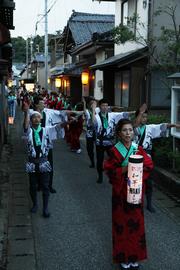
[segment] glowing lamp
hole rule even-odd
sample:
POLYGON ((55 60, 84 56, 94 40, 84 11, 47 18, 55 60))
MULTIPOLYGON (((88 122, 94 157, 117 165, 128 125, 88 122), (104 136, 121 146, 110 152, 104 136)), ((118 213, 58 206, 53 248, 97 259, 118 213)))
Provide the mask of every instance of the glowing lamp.
POLYGON ((66 89, 67 85, 67 80, 64 80, 64 86, 66 89))
POLYGON ((24 80, 21 80, 21 85, 24 85, 24 80))
POLYGON ((83 71, 81 75, 81 81, 83 85, 87 85, 89 80, 89 73, 85 71, 83 71))
POLYGON ((12 80, 9 80, 8 83, 8 87, 11 88, 12 86, 12 80))
POLYGON ((142 200, 142 186, 143 168, 143 156, 139 155, 132 155, 129 157, 128 168, 128 172, 127 191, 127 202, 131 204, 141 204, 142 200))
POLYGON ((50 78, 48 78, 48 84, 50 84, 50 78))
POLYGON ((61 78, 56 78, 55 80, 55 84, 56 88, 60 88, 61 86, 61 78))

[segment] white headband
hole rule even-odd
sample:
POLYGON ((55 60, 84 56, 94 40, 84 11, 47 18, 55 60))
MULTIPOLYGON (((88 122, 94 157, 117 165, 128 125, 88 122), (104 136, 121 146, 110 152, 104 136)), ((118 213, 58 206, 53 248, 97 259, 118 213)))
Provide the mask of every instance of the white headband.
POLYGON ((31 111, 30 114, 30 118, 32 118, 32 116, 36 114, 40 116, 41 117, 43 116, 37 111, 31 111))

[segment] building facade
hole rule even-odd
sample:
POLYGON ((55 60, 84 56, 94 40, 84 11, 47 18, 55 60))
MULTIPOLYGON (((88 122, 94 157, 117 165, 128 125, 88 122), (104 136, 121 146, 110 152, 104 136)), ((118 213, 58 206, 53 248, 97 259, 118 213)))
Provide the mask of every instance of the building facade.
POLYGON ((7 88, 6 86, 8 82, 8 79, 11 79, 12 69, 12 47, 10 33, 9 29, 14 29, 13 22, 13 13, 15 6, 15 5, 14 1, 10 0, 2 0, 4 1, 0 1, 0 150, 2 146, 5 142, 6 142, 8 129, 7 114, 7 98, 6 100, 7 92, 7 88))
MULTIPOLYGON (((115 25, 127 26, 134 34, 137 41, 128 41, 119 44, 115 44, 115 56, 91 67, 94 69, 102 70, 104 75, 104 92, 106 97, 109 98, 112 104, 122 107, 130 107, 135 108, 146 102, 151 109, 161 109, 166 110, 170 108, 170 93, 168 85, 166 82, 167 73, 163 72, 156 64, 158 57, 164 49, 164 44, 158 40, 162 33, 162 27, 173 30, 174 27, 170 16, 163 12, 160 12, 157 16, 156 12, 160 6, 162 10, 169 5, 169 1, 165 0, 161 1, 157 0, 110 0, 115 2, 115 25), (134 17, 134 22, 130 19, 134 17), (154 39, 154 44, 150 43, 154 39)), ((176 8, 176 25, 180 25, 180 19, 178 15, 180 10, 180 2, 176 0, 172 3, 176 8)))

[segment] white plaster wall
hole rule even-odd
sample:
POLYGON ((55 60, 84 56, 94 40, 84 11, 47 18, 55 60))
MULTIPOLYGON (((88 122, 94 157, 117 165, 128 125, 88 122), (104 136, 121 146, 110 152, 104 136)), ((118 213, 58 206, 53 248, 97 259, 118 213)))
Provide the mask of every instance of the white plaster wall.
MULTIPOLYGON (((95 76, 95 84, 94 93, 94 97, 98 100, 103 98, 103 93, 102 89, 98 86, 98 81, 101 81, 101 79, 103 84, 103 71, 97 70, 96 69, 95 76)), ((98 63, 104 60, 105 60, 105 52, 102 50, 98 51, 96 53, 96 63, 98 63)))
MULTIPOLYGON (((141 27, 140 29, 139 27, 140 32, 140 36, 141 35, 146 38, 147 38, 147 34, 148 16, 148 6, 149 0, 147 0, 147 6, 145 10, 143 7, 143 2, 142 0, 138 0, 137 3, 137 12, 140 17, 140 21, 144 23, 145 27, 146 28, 141 27)), ((127 42, 123 45, 116 45, 115 43, 115 55, 122 53, 123 53, 137 49, 144 47, 142 44, 139 44, 135 42, 127 42)), ((123 1, 122 0, 118 0, 116 1, 115 16, 115 25, 117 26, 120 24, 121 20, 121 5, 123 1)), ((131 16, 132 12, 133 13, 130 8, 129 12, 131 16)), ((135 1, 133 0, 129 0, 129 2, 135 1)))
POLYGON ((64 64, 64 57, 59 58, 61 59, 56 60, 56 66, 60 66, 64 64))
MULTIPOLYGON (((45 87, 45 67, 39 67, 38 70, 38 84, 42 86, 40 87, 45 87)), ((49 68, 50 68, 48 64, 48 79, 50 77, 50 73, 49 68)))
POLYGON ((65 64, 71 64, 72 63, 72 59, 71 55, 68 54, 67 56, 67 60, 66 60, 65 64))

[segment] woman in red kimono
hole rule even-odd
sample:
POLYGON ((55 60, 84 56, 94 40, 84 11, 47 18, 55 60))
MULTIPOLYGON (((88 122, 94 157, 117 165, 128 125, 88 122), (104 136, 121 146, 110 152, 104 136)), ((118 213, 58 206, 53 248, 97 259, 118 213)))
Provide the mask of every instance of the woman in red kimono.
POLYGON ((83 130, 83 115, 77 116, 74 114, 73 113, 70 117, 69 128, 70 139, 70 143, 71 151, 79 154, 81 153, 80 140, 80 136, 83 130))
MULTIPOLYGON (((112 185, 112 228, 113 250, 113 262, 120 265, 120 269, 139 269, 138 261, 144 260, 147 256, 144 224, 143 203, 143 197, 141 204, 129 204, 127 201, 127 168, 129 156, 135 153, 143 156, 143 182, 148 178, 149 174, 153 167, 152 161, 143 149, 134 143, 132 142, 133 130, 132 122, 127 119, 121 119, 117 125, 116 130, 118 142, 110 151, 110 157, 104 162, 104 169, 108 176, 112 185)), ((144 192, 144 185, 143 190, 144 192)))

